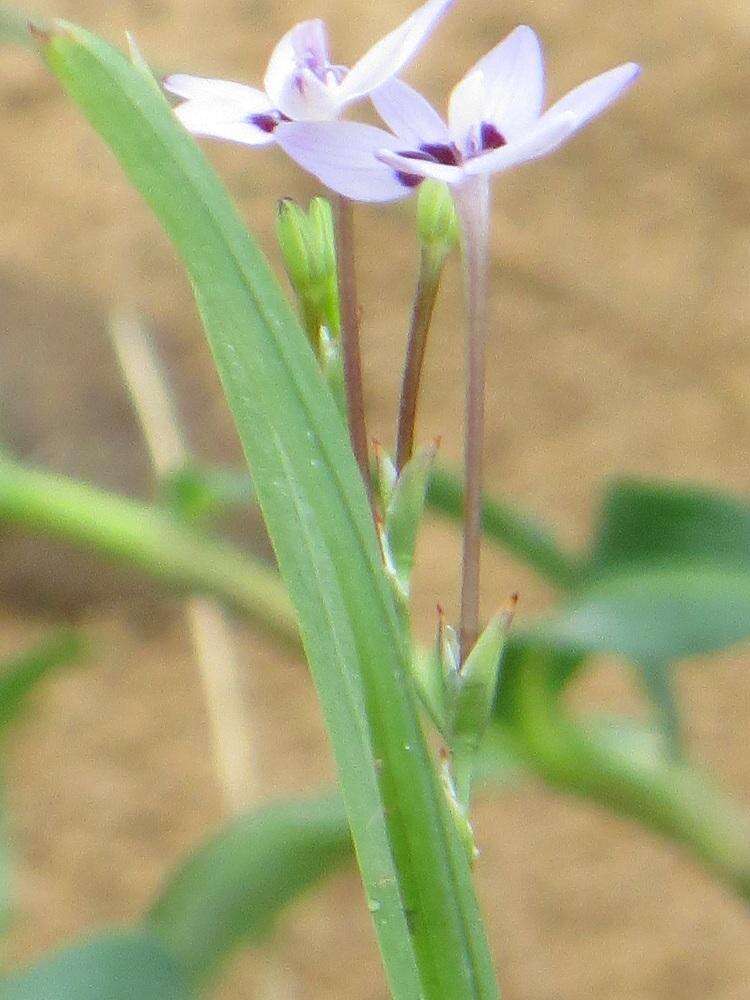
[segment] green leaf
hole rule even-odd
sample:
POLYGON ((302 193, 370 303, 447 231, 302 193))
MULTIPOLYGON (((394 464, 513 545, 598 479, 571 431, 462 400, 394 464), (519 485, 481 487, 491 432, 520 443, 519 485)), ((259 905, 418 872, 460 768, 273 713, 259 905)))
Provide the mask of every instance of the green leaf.
POLYGON ((469 804, 474 760, 487 730, 496 697, 501 658, 513 612, 508 610, 495 615, 482 632, 458 673, 453 702, 450 706, 449 745, 452 752, 452 764, 458 801, 467 810, 469 804))
POLYGON ((243 942, 255 944, 268 936, 280 911, 308 888, 352 858, 351 839, 343 805, 338 796, 274 805, 236 819, 203 845, 170 878, 149 915, 148 924, 177 958, 190 983, 203 983, 214 977, 219 966, 243 942))
POLYGON ((282 575, 298 612, 301 633, 332 741, 351 830, 393 994, 396 998, 495 997, 498 992, 464 852, 452 825, 419 724, 413 691, 406 681, 408 649, 382 567, 365 494, 341 419, 298 321, 204 156, 150 83, 120 53, 75 25, 62 25, 44 48, 50 66, 118 157, 128 176, 155 211, 187 266, 203 322, 242 441, 282 575))
POLYGON ((387 551, 392 562, 398 593, 407 601, 418 535, 423 515, 428 481, 437 450, 437 445, 433 444, 419 451, 402 469, 392 489, 386 510, 383 529, 387 551))
POLYGON ((612 569, 620 571, 629 565, 637 567, 671 565, 678 561, 742 569, 750 574, 750 506, 742 500, 706 487, 626 479, 619 479, 611 483, 604 498, 598 531, 589 560, 588 574, 599 576, 612 569))
POLYGON ((636 663, 663 664, 720 650, 750 637, 750 505, 712 490, 624 480, 613 484, 606 498, 598 534, 580 585, 573 592, 569 604, 541 630, 549 639, 585 651, 616 652, 636 663))
POLYGON ((44 960, 26 972, 5 979, 0 985, 2 1000, 190 1000, 191 995, 175 963, 155 936, 142 932, 123 932, 103 935, 83 944, 66 949, 44 960))
POLYGON ((45 640, 34 649, 12 658, 0 664, 0 730, 13 720, 24 706, 27 696, 40 680, 56 670, 67 665, 80 656, 84 650, 84 643, 75 632, 65 630, 52 637, 45 640))

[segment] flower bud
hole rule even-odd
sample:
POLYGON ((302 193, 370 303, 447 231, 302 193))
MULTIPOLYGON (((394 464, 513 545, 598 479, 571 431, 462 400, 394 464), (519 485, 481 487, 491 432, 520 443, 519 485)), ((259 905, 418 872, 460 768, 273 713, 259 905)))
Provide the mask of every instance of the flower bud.
POLYGON ((459 671, 449 727, 449 743, 453 756, 453 770, 459 802, 468 807, 474 761, 490 721, 496 694, 502 655, 513 616, 517 596, 515 594, 508 607, 494 616, 478 639, 459 671))
POLYGON ((337 338, 340 331, 338 288, 333 218, 329 203, 321 198, 314 198, 308 214, 290 198, 279 202, 277 214, 277 235, 287 273, 297 298, 304 326, 319 358, 323 352, 322 331, 327 330, 330 336, 337 338))
POLYGON ((442 258, 448 255, 457 243, 459 234, 459 224, 452 196, 447 185, 433 179, 427 179, 420 186, 417 207, 417 224, 419 237, 424 247, 442 258))
POLYGON ((297 295, 310 282, 310 262, 308 253, 309 233, 309 223, 306 215, 299 205, 291 199, 286 198, 279 201, 277 208, 277 236, 285 267, 297 295))

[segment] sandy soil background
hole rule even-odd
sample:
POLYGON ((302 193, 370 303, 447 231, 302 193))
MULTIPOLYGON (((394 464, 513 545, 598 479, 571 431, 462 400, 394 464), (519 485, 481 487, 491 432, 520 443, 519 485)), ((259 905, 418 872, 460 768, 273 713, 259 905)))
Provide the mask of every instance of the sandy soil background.
MULTIPOLYGON (((749 8, 738 0, 705 4, 550 0, 546 3, 464 0, 411 77, 441 101, 457 76, 517 22, 531 22, 547 43, 551 94, 631 57, 647 67, 641 83, 628 99, 558 155, 496 183, 490 426, 487 447, 489 485, 546 517, 570 545, 584 541, 604 478, 620 471, 693 479, 746 491, 750 369, 746 311, 750 238, 748 106, 749 8)), ((49 545, 4 534, 0 540, 0 653, 20 648, 60 616, 83 621, 95 645, 91 664, 47 685, 24 724, 16 728, 5 767, 17 860, 18 911, 10 958, 20 962, 89 927, 138 917, 171 864, 222 817, 202 701, 178 602, 159 596, 146 584, 49 545)), ((164 239, 108 154, 31 55, 0 56, 0 383, 3 441, 30 460, 138 495, 150 494, 148 465, 103 329, 113 303, 138 308, 152 320, 198 454, 211 461, 238 461, 238 448, 198 326, 187 285, 164 239)), ((678 852, 625 823, 525 785, 479 806, 476 826, 483 852, 477 873, 507 1000, 739 1000, 749 995, 750 929, 747 913, 678 852)), ((129 27, 154 64, 256 82, 275 38, 293 21, 318 14, 328 19, 341 61, 349 61, 409 10, 403 3, 224 1, 39 2, 36 11, 75 19, 118 42, 129 27)), ((265 995, 269 964, 283 970, 283 995, 330 1000, 373 1000, 384 996, 376 953, 354 875, 344 875, 301 904, 285 920, 272 956, 243 955, 230 971, 222 997, 265 995)), ((254 722, 260 795, 316 788, 332 776, 313 691, 300 666, 284 662, 259 636, 241 633, 247 699, 254 722)), ((410 208, 358 213, 371 432, 390 441, 414 258, 410 208)), ((747 650, 711 662, 687 664, 680 674, 691 751, 740 799, 750 799, 750 685, 747 650)), ((447 458, 460 455, 461 306, 456 272, 447 281, 431 346, 422 433, 442 435, 447 458)), ((212 156, 270 253, 275 199, 313 190, 279 155, 213 146, 212 156)), ((456 610, 457 542, 449 530, 432 526, 422 544, 417 603, 419 627, 427 633, 437 596, 456 610)), ((514 588, 523 593, 523 614, 544 606, 549 594, 522 568, 495 554, 487 560, 484 588, 487 611, 514 588)), ((574 692, 578 702, 643 711, 625 673, 604 664, 574 692)))

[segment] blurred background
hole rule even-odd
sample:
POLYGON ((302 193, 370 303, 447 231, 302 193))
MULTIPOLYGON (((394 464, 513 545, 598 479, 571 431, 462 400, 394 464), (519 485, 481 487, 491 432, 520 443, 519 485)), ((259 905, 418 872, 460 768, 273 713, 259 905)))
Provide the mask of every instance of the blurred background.
MULTIPOLYGON (((626 99, 554 157, 496 180, 487 476, 489 488, 540 514, 569 546, 584 544, 605 478, 621 471, 702 482, 746 492, 750 422, 747 280, 750 251, 749 7, 738 0, 609 3, 604 0, 461 0, 409 76, 441 106, 456 79, 517 23, 531 23, 546 44, 550 96, 630 58, 645 65, 642 80, 626 99)), ((90 663, 47 684, 15 735, 6 767, 18 910, 8 956, 17 963, 96 925, 139 917, 170 866, 223 818, 203 701, 179 601, 71 551, 3 531, 0 535, 0 654, 16 652, 60 619, 82 622, 93 641, 90 663)), ((208 462, 240 464, 239 449, 181 269, 163 236, 111 157, 32 53, 3 51, 0 63, 0 424, 3 445, 29 461, 137 496, 153 495, 148 459, 105 330, 113 305, 136 310, 151 321, 196 454, 208 462)), ((507 1000, 683 1000, 740 1000, 750 979, 750 923, 744 910, 691 861, 642 830, 533 784, 521 784, 477 806, 478 881, 507 1000)), ((73 19, 120 45, 128 28, 153 66, 258 83, 275 40, 294 22, 314 15, 328 20, 336 61, 349 63, 412 10, 406 0, 367 4, 351 0, 168 0, 113 2, 37 1, 36 13, 73 19)), ((239 630, 259 798, 314 789, 333 777, 314 694, 303 667, 279 656, 267 639, 239 630)), ((324 1000, 373 1000, 384 996, 378 959, 356 876, 351 872, 306 899, 284 920, 272 957, 298 995, 324 1000)), ((390 444, 416 257, 412 205, 357 211, 368 405, 371 433, 390 444)), ((686 665, 678 673, 689 750, 741 801, 750 804, 750 650, 686 665)), ((420 429, 422 438, 442 435, 444 459, 459 461, 461 444, 462 312, 458 266, 452 263, 433 328, 420 429)), ((274 207, 282 195, 306 199, 315 189, 279 153, 213 144, 206 148, 274 262, 274 207)), ((416 590, 416 629, 429 635, 438 598, 457 616, 458 537, 446 526, 430 526, 421 545, 416 590)), ((485 562, 484 596, 487 613, 519 589, 522 616, 543 609, 550 596, 527 570, 495 552, 485 562)), ((574 686, 575 703, 645 712, 629 673, 605 661, 574 686)), ((221 997, 254 996, 269 957, 246 954, 231 968, 221 997)))

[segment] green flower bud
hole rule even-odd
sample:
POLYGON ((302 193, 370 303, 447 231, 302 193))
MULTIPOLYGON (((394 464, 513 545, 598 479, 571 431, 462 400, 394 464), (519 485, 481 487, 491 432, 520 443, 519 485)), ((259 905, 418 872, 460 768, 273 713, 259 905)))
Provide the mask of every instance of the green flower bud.
POLYGON ((482 633, 459 671, 449 727, 449 743, 453 756, 453 770, 459 802, 468 808, 473 764, 491 718, 497 687, 502 654, 512 619, 516 600, 515 595, 509 607, 495 615, 482 633))
POLYGON ((309 237, 309 222, 303 210, 292 199, 282 199, 277 205, 277 236, 285 267, 291 282, 297 292, 310 281, 310 263, 308 251, 309 237))
POLYGON ((333 211, 329 202, 325 198, 317 197, 311 201, 309 213, 311 248, 310 253, 311 267, 313 280, 317 282, 324 324, 333 335, 338 336, 340 332, 340 319, 336 249, 333 211))
POLYGON ((456 245, 459 235, 459 223, 452 196, 446 184, 432 179, 427 179, 420 185, 417 206, 417 224, 419 237, 424 247, 442 258, 446 256, 456 245))
POLYGON ((335 244, 332 212, 329 204, 323 198, 315 198, 311 203, 308 215, 293 200, 285 199, 278 204, 277 219, 277 234, 285 267, 296 296, 305 328, 319 358, 323 352, 322 330, 326 329, 331 336, 338 337, 340 326, 335 244))

